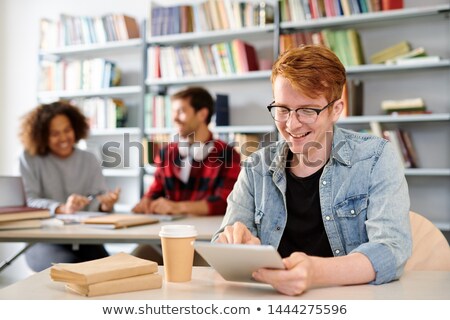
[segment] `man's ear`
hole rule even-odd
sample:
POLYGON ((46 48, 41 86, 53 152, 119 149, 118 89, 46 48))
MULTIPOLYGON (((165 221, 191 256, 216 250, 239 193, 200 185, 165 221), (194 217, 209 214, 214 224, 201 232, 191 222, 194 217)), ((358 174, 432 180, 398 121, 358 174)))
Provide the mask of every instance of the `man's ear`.
POLYGON ((204 107, 197 111, 197 115, 201 118, 199 119, 206 123, 207 118, 209 114, 209 112, 208 108, 204 107))
POLYGON ((342 99, 340 99, 335 102, 333 107, 332 110, 332 118, 334 123, 337 122, 344 108, 344 103, 342 99))

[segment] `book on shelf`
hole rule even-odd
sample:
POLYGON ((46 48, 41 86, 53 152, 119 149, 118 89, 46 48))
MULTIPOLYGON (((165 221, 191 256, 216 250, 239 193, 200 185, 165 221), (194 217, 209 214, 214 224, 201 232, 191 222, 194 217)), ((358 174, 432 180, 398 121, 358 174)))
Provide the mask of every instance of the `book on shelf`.
POLYGON ((344 102, 344 108, 341 117, 352 116, 359 116, 363 115, 363 82, 358 79, 348 79, 346 84, 345 84, 342 97, 344 102))
POLYGON ((404 59, 397 59, 396 62, 397 65, 417 65, 431 63, 436 63, 442 60, 441 59, 439 56, 422 56, 420 57, 415 57, 404 59))
POLYGON ((235 73, 242 73, 259 70, 259 65, 257 53, 255 47, 244 41, 236 39, 229 43, 232 49, 232 59, 238 67, 235 73))
POLYGON ((32 208, 27 206, 14 206, 12 207, 0 207, 0 222, 10 221, 14 221, 32 219, 42 219, 51 217, 50 211, 47 209, 36 208, 32 208))
POLYGON ((241 133, 235 133, 234 136, 235 149, 241 156, 241 160, 244 160, 249 156, 255 151, 259 149, 260 145, 260 140, 259 136, 255 134, 241 133))
POLYGON ((109 214, 104 216, 100 216, 92 217, 86 219, 81 223, 95 226, 99 227, 115 229, 132 227, 157 223, 160 221, 148 215, 136 214, 125 214, 115 213, 113 214, 109 214))
POLYGON ((383 138, 383 131, 379 122, 377 121, 371 121, 369 124, 371 133, 376 136, 379 137, 383 138))
POLYGON ((402 143, 403 143, 406 148, 408 157, 411 165, 411 168, 418 168, 419 166, 419 159, 410 134, 408 131, 403 130, 399 130, 402 143))
POLYGON ((402 9, 404 6, 403 0, 381 0, 381 6, 382 10, 389 10, 398 9, 402 9))
POLYGON ((71 99, 70 103, 76 106, 81 110, 88 120, 90 129, 113 129, 126 127, 128 116, 128 108, 122 99, 101 98, 98 97, 94 98, 89 98, 71 99))
POLYGON ((387 140, 391 142, 398 153, 399 157, 402 161, 405 168, 417 168, 418 164, 417 158, 417 154, 413 146, 409 133, 403 130, 399 129, 392 130, 383 130, 383 137, 387 140))
POLYGON ((172 122, 171 101, 169 95, 164 95, 149 93, 145 94, 144 107, 144 124, 146 129, 153 128, 170 128, 173 126, 172 122))
POLYGON ((154 289, 162 288, 162 275, 155 273, 151 274, 147 274, 130 277, 83 285, 70 283, 66 283, 66 288, 78 294, 89 297, 99 296, 113 294, 154 289))
POLYGON ((411 98, 413 99, 391 100, 383 100, 381 104, 381 109, 385 112, 389 114, 395 112, 421 112, 426 111, 426 106, 424 100, 421 98, 411 98))
POLYGON ((216 107, 215 118, 215 122, 216 126, 228 126, 229 124, 229 98, 227 94, 216 94, 216 104, 215 102, 216 107))
POLYGON ((371 63, 376 64, 384 63, 388 60, 395 59, 399 56, 405 55, 411 51, 411 46, 408 41, 402 41, 394 45, 381 50, 371 55, 370 58, 371 63))
POLYGON ((138 23, 136 19, 135 18, 125 14, 119 14, 118 17, 118 21, 119 39, 122 40, 126 40, 130 39, 139 38, 140 36, 140 32, 138 23))
POLYGON ((419 48, 415 48, 404 54, 398 56, 393 59, 389 59, 385 61, 385 64, 389 65, 396 64, 400 60, 413 58, 418 57, 422 57, 427 55, 424 47, 417 47, 419 48))
POLYGON ((143 138, 142 142, 143 146, 143 153, 144 157, 143 161, 144 165, 149 165, 147 164, 153 165, 157 164, 156 160, 161 150, 167 142, 168 141, 170 141, 170 137, 160 138, 162 137, 156 137, 153 135, 152 137, 148 138, 147 137, 143 138))

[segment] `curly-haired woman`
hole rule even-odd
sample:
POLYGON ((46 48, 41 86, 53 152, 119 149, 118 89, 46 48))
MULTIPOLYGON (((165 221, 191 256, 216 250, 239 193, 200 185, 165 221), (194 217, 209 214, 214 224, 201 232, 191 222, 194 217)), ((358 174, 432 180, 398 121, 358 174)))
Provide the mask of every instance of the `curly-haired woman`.
MULTIPOLYGON (((119 190, 108 191, 99 163, 93 154, 79 149, 75 146, 79 140, 87 137, 89 130, 87 120, 77 107, 65 102, 55 102, 53 103, 40 105, 24 116, 21 126, 20 138, 25 149, 20 159, 20 170, 24 182, 28 206, 42 208, 48 208, 52 214, 60 214, 73 213, 77 211, 98 211, 111 212, 119 196, 119 190), (97 195, 93 199, 87 195, 97 195)), ((80 245, 76 248, 71 245, 37 243, 26 252, 26 259, 29 266, 35 271, 40 271, 51 266, 51 263, 69 263, 85 261, 105 257, 109 254, 102 245, 80 245)))

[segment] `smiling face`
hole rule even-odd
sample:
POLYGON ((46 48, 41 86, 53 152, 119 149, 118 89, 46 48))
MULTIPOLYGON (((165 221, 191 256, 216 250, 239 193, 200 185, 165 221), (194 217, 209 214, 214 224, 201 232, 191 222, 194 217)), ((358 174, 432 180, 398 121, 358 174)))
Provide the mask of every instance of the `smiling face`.
POLYGON ((176 99, 172 101, 172 108, 173 120, 178 128, 178 132, 182 138, 186 138, 190 135, 197 132, 201 126, 206 126, 205 119, 207 115, 208 110, 207 112, 206 108, 196 111, 190 104, 188 99, 176 99))
POLYGON ((68 117, 64 115, 57 115, 50 121, 48 144, 51 153, 61 158, 65 158, 69 157, 72 153, 74 149, 75 141, 75 133, 68 117))
MULTIPOLYGON (((342 100, 339 99, 331 106, 319 114, 316 121, 310 124, 305 124, 298 121, 296 114, 291 112, 289 119, 285 122, 274 122, 283 138, 289 143, 290 150, 296 155, 305 155, 311 160, 318 158, 328 158, 332 140, 333 124, 337 121, 342 110, 342 100)), ((278 76, 273 83, 274 101, 273 105, 286 107, 292 110, 303 107, 310 106, 319 109, 327 105, 331 101, 327 101, 325 97, 321 96, 316 98, 311 98, 294 89, 286 78, 278 76)))

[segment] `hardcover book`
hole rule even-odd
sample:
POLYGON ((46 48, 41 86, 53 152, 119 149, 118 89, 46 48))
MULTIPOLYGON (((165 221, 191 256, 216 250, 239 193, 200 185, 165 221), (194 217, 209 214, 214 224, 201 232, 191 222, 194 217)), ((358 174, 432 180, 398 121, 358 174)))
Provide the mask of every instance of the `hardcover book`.
POLYGON ((229 104, 228 95, 224 94, 217 94, 216 97, 216 126, 228 126, 229 124, 229 104))
POLYGON ((381 6, 382 10, 386 10, 401 9, 404 7, 403 0, 382 0, 381 2, 381 6))
POLYGON ((84 286, 107 281, 155 273, 158 269, 157 263, 153 261, 142 259, 122 252, 108 257, 80 263, 58 263, 51 267, 50 272, 50 276, 53 281, 63 282, 80 285, 84 286))
POLYGON ((28 229, 41 228, 43 222, 39 219, 32 219, 28 220, 8 221, 0 222, 0 230, 7 230, 24 229, 28 229))
POLYGON ((162 288, 162 276, 158 274, 145 274, 136 276, 112 280, 85 285, 69 283, 66 284, 66 288, 81 295, 89 297, 97 296, 120 293, 144 290, 162 288))
POLYGON ((12 221, 32 219, 50 218, 51 215, 48 209, 34 208, 29 207, 25 206, 16 206, 12 207, 0 207, 0 222, 7 221, 12 221))

